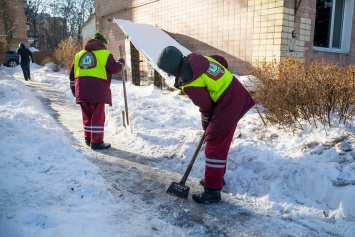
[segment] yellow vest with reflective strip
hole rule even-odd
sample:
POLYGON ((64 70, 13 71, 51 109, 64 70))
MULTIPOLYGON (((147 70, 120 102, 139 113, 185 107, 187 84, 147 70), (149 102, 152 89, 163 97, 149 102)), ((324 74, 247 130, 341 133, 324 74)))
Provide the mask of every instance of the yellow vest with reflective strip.
POLYGON ((212 58, 207 56, 203 56, 208 59, 210 64, 208 70, 199 77, 190 83, 180 86, 180 87, 184 92, 184 88, 189 87, 205 87, 208 91, 210 96, 215 103, 230 84, 233 78, 232 73, 222 66, 219 62, 212 58))
POLYGON ((102 50, 89 51, 83 50, 76 54, 75 59, 74 70, 74 74, 75 78, 83 77, 87 76, 89 77, 93 77, 105 80, 107 80, 106 67, 106 63, 110 54, 110 52, 106 50, 102 49, 102 50))

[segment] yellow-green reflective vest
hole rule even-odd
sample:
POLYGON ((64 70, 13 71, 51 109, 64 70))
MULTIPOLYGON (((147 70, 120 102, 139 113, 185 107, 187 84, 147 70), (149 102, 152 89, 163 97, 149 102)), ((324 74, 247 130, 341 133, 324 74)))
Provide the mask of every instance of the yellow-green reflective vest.
POLYGON ((190 83, 189 83, 179 87, 184 91, 184 88, 189 87, 206 87, 213 101, 216 102, 218 99, 230 84, 233 78, 232 73, 222 66, 219 62, 212 58, 207 56, 203 56, 208 59, 210 64, 208 70, 199 77, 190 83))
POLYGON ((89 77, 93 77, 105 80, 107 80, 106 67, 106 63, 110 54, 110 52, 106 50, 101 50, 89 51, 83 50, 76 54, 75 59, 74 70, 74 74, 75 78, 84 77, 88 76, 89 77))

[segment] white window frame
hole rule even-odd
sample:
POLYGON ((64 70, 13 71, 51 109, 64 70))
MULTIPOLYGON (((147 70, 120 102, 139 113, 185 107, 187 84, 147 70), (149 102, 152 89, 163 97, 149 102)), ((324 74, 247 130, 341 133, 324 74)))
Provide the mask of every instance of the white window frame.
MULTIPOLYGON (((313 46, 313 50, 318 51, 329 52, 340 53, 344 53, 346 54, 350 52, 351 35, 352 27, 352 21, 354 10, 354 4, 355 0, 345 0, 344 13, 344 15, 342 25, 341 48, 339 49, 340 48, 321 47, 313 46)), ((332 20, 333 22, 334 12, 335 8, 333 8, 332 20)), ((333 32, 333 27, 332 25, 331 32, 333 32)))

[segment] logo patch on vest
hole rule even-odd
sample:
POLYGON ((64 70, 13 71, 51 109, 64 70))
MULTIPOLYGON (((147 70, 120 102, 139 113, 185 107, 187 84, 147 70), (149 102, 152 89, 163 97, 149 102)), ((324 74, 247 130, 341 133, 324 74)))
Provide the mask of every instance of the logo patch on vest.
POLYGON ((96 59, 95 55, 91 52, 87 52, 83 54, 79 60, 79 67, 82 69, 90 69, 95 67, 96 65, 96 59))
POLYGON ((222 77, 224 73, 224 69, 219 65, 213 62, 210 62, 210 64, 208 70, 206 72, 207 76, 208 76, 212 79, 216 80, 222 77))

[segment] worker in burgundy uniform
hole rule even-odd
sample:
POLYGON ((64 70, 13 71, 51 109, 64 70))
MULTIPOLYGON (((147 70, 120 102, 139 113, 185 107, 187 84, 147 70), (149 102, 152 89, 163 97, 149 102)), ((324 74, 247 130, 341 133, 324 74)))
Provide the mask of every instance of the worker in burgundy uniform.
POLYGON ((84 49, 76 54, 74 61, 71 67, 69 75, 71 90, 76 99, 76 103, 81 106, 84 132, 85 143, 94 150, 111 148, 111 144, 104 142, 105 107, 105 104, 112 106, 112 99, 110 87, 111 83, 112 75, 121 72, 124 66, 125 62, 124 58, 119 58, 117 62, 111 53, 107 49, 107 40, 100 34, 96 32, 94 39, 90 39, 85 45, 84 49))
POLYGON ((194 53, 184 56, 179 49, 173 46, 167 46, 161 53, 158 59, 158 67, 170 75, 175 76, 175 87, 180 89, 187 94, 194 104, 199 107, 201 115, 202 126, 205 131, 205 142, 206 140, 205 153, 206 159, 204 180, 199 181, 204 187, 204 192, 192 195, 193 200, 199 203, 210 203, 219 202, 221 199, 220 191, 223 187, 229 149, 239 120, 255 105, 254 101, 249 93, 241 83, 233 75, 228 69, 228 62, 222 57, 217 55, 205 56, 194 53))

